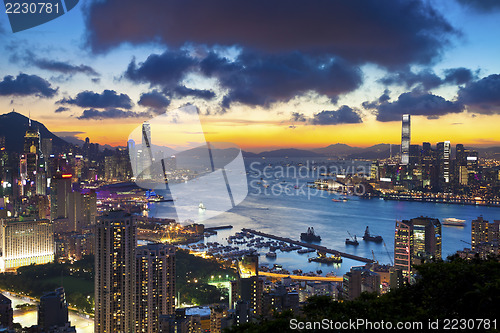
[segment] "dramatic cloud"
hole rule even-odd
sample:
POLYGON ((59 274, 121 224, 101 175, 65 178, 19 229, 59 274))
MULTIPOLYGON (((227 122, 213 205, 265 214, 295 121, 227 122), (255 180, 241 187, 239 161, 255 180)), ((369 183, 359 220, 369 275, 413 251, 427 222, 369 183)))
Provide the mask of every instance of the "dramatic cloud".
POLYGON ((53 89, 50 83, 44 79, 36 75, 29 75, 21 73, 16 77, 10 76, 5 76, 0 82, 0 96, 24 96, 33 95, 39 97, 49 98, 55 96, 57 92, 57 89, 53 89))
POLYGON ((98 110, 94 109, 90 109, 84 110, 81 116, 76 118, 80 120, 97 119, 114 119, 133 118, 137 118, 150 117, 150 113, 144 112, 138 113, 130 111, 126 111, 114 108, 110 108, 103 111, 98 110))
POLYGON ((460 3, 466 6, 474 9, 481 12, 489 12, 493 10, 500 10, 500 2, 497 0, 456 0, 460 3))
POLYGON ((80 107, 99 108, 121 108, 128 109, 132 108, 133 104, 129 96, 125 94, 117 94, 117 92, 113 90, 104 90, 101 94, 89 91, 80 92, 75 98, 64 98, 56 103, 63 104, 70 104, 75 105, 80 107))
POLYGON ((307 120, 304 114, 296 112, 293 112, 291 116, 291 120, 293 121, 302 122, 306 122, 307 120))
POLYGON ((467 106, 469 111, 485 114, 500 114, 500 74, 493 74, 474 82, 470 83, 459 90, 458 96, 458 100, 467 106))
POLYGON ((438 87, 442 84, 442 79, 433 72, 429 70, 425 70, 415 73, 410 70, 404 70, 406 71, 401 71, 390 73, 379 81, 385 85, 403 85, 409 88, 417 85, 423 89, 427 90, 438 87))
POLYGON ((429 69, 415 73, 408 69, 391 73, 390 73, 378 81, 385 85, 403 85, 408 88, 417 87, 423 90, 429 90, 445 84, 452 84, 459 85, 467 83, 476 78, 476 74, 469 69, 461 67, 444 70, 444 78, 442 78, 429 69))
POLYGON ((362 120, 358 113, 357 113, 351 108, 346 105, 342 105, 338 110, 332 111, 322 111, 314 115, 312 119, 311 118, 311 123, 315 125, 330 125, 345 124, 362 123, 362 120))
POLYGON ((461 67, 459 68, 448 69, 444 71, 445 75, 444 82, 447 83, 451 84, 460 85, 468 83, 477 78, 477 74, 473 73, 471 70, 466 68, 461 67))
POLYGON ((209 77, 217 78, 221 86, 229 91, 223 99, 222 106, 226 109, 236 102, 253 106, 261 106, 268 107, 275 102, 286 102, 298 95, 313 91, 334 98, 341 94, 353 91, 362 84, 362 75, 359 68, 339 59, 309 57, 297 52, 278 55, 265 55, 252 52, 243 52, 235 61, 231 61, 226 58, 222 58, 212 53, 202 60, 200 65, 202 73, 209 77))
POLYGON ((403 114, 406 114, 426 116, 430 119, 436 119, 444 115, 451 113, 459 113, 464 111, 464 107, 462 103, 449 101, 440 96, 417 90, 416 91, 408 92, 401 94, 396 101, 392 102, 385 101, 381 102, 367 102, 363 103, 363 106, 368 109, 375 109, 377 112, 377 120, 382 122, 395 121, 400 121, 403 114))
POLYGON ((298 0, 263 0, 245 1, 223 0, 206 1, 186 0, 156 1, 153 5, 145 5, 141 2, 129 0, 92 1, 86 9, 87 39, 94 51, 104 51, 126 42, 135 44, 159 40, 172 47, 180 47, 188 43, 211 46, 239 46, 267 53, 286 53, 294 51, 311 54, 336 55, 355 63, 372 62, 387 66, 398 66, 413 63, 427 64, 436 59, 456 30, 426 1, 412 0, 377 1, 365 0, 350 1, 298 0))
POLYGON ((217 79, 219 85, 226 93, 222 100, 222 108, 228 108, 234 103, 240 103, 252 106, 261 106, 268 107, 274 103, 288 101, 296 96, 312 91, 322 94, 334 99, 339 95, 354 90, 362 84, 362 74, 359 68, 340 59, 333 59, 329 57, 312 57, 296 52, 284 54, 264 54, 253 52, 242 52, 234 59, 230 60, 211 52, 204 57, 195 57, 183 52, 175 51, 168 51, 160 55, 150 55, 144 63, 136 64, 135 60, 130 63, 124 77, 136 83, 148 83, 153 87, 160 87, 163 93, 169 96, 179 97, 190 96, 205 99, 214 99, 216 95, 214 91, 188 88, 181 83, 188 73, 196 73, 203 77, 217 79))
POLYGON ((186 74, 194 68, 198 61, 185 52, 177 51, 167 51, 160 55, 156 54, 150 55, 144 62, 137 65, 135 60, 130 63, 125 73, 125 77, 134 82, 139 83, 148 83, 152 86, 157 86, 161 87, 165 90, 175 89, 186 74))
POLYGON ((63 106, 59 107, 55 110, 55 113, 59 113, 69 111, 70 109, 66 107, 61 107, 63 106))
POLYGON ((194 89, 188 88, 183 85, 178 85, 174 90, 174 94, 179 97, 191 96, 194 97, 202 99, 208 100, 212 99, 216 97, 216 95, 213 91, 209 90, 199 89, 194 89))
POLYGON ((70 64, 71 63, 58 61, 43 59, 34 59, 32 63, 36 66, 42 69, 71 75, 81 73, 91 76, 99 76, 99 74, 91 67, 83 64, 78 66, 70 64))
POLYGON ((164 95, 160 92, 153 90, 152 92, 146 93, 141 94, 140 99, 138 103, 139 105, 147 107, 154 109, 163 109, 169 106, 171 101, 164 95))

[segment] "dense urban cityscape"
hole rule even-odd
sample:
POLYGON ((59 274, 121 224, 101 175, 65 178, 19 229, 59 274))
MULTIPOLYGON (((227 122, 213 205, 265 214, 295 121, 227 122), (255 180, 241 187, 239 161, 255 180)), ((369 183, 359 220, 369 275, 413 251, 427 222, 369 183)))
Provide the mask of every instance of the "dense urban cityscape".
POLYGON ((500 0, 361 0, 143 1, 121 0, 5 0, 0 15, 0 277, 0 333, 242 333, 378 331, 464 331, 499 332, 500 276, 500 48, 500 0))
MULTIPOLYGON (((38 324, 24 330, 31 332, 76 332, 68 318, 68 307, 94 319, 95 332, 220 332, 226 328, 271 317, 288 310, 299 313, 309 297, 323 294, 334 300, 355 300, 365 292, 382 295, 416 281, 418 265, 442 260, 442 227, 460 227, 471 222, 469 246, 457 252, 457 256, 466 260, 498 258, 500 220, 488 221, 479 216, 471 221, 450 218, 443 221, 432 217, 412 216, 394 222, 394 249, 386 249, 391 262, 386 264, 330 248, 312 228, 294 240, 245 228, 227 239, 227 245, 202 240, 232 226, 206 227, 200 224, 148 216, 150 202, 160 204, 165 198, 151 190, 134 186, 128 148, 102 149, 87 138, 83 146, 53 144, 53 138, 41 136, 40 124, 12 111, 7 117, 21 119, 22 127, 16 130, 24 132, 22 150, 9 149, 9 141, 16 137, 0 137, 1 164, 0 169, 1 273, 5 275, 21 274, 23 266, 63 263, 77 267, 79 261, 95 258, 95 264, 89 272, 95 288, 80 300, 66 293, 62 286, 47 294, 30 293, 39 297, 38 324), (229 271, 225 278, 211 276, 209 283, 220 288, 219 299, 210 299, 210 303, 194 304, 177 289, 176 259, 180 250, 220 264, 220 269, 229 271), (329 265, 340 265, 346 257, 361 263, 346 269, 345 274, 338 276, 333 272, 326 274, 319 270, 307 273, 297 268, 288 270, 277 262, 272 266, 258 264, 261 248, 269 250, 264 257, 276 258, 278 252, 310 253, 309 260, 329 265), (238 249, 241 243, 246 249, 238 249)), ((369 161, 370 171, 359 169, 352 173, 334 173, 326 161, 319 178, 306 185, 329 194, 333 202, 347 202, 351 199, 419 200, 447 204, 498 206, 500 167, 495 159, 482 157, 475 151, 458 144, 453 151, 449 141, 438 143, 433 149, 429 142, 421 146, 410 144, 410 115, 403 115, 401 149, 386 158, 369 161)), ((11 300, 3 295, 2 327, 13 329, 11 300)), ((367 226, 362 242, 385 243, 381 236, 371 235, 367 226)), ((10 288, 5 278, 1 288, 22 294, 29 290, 10 288)), ((345 243, 356 247, 360 242, 350 234, 345 243)), ((208 277, 190 276, 193 283, 208 277)), ((260 186, 267 189, 266 179, 260 178, 260 186)))

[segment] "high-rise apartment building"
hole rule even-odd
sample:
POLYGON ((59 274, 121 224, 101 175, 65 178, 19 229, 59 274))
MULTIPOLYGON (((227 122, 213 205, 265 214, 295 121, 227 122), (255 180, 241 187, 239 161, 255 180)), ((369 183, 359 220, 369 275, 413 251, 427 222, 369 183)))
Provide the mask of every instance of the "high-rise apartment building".
POLYGON ((99 218, 95 230, 95 327, 95 333, 130 332, 135 332, 135 305, 136 275, 136 245, 137 241, 136 228, 132 216, 122 211, 113 211, 108 214, 99 218))
POLYGON ((142 332, 155 333, 159 331, 159 319, 160 315, 173 315, 175 312, 175 248, 164 244, 151 244, 138 247, 136 251, 136 295, 135 293, 136 318, 135 322, 136 326, 135 332, 142 332))
POLYGON ((500 239, 500 221, 495 220, 492 224, 481 216, 476 219, 472 220, 471 229, 471 240, 472 250, 477 250, 479 245, 482 243, 497 241, 500 239))

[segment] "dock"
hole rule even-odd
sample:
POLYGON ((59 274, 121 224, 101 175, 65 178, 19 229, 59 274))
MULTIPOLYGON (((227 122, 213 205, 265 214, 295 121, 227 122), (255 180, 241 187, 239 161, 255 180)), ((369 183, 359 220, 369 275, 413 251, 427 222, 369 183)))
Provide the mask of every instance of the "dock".
POLYGON ((336 255, 340 255, 342 257, 366 263, 372 263, 374 260, 358 256, 332 249, 329 249, 323 246, 303 242, 294 240, 287 238, 265 233, 250 229, 243 228, 242 231, 254 234, 260 236, 284 242, 301 246, 314 249, 318 251, 336 255))

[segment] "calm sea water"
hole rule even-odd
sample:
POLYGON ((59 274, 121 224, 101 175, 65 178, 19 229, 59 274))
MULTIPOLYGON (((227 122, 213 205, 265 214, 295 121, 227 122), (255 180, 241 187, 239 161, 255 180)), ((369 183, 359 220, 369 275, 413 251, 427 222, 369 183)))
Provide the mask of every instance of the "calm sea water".
MULTIPOLYGON (((500 219, 500 207, 491 207, 396 201, 388 201, 377 199, 363 199, 351 195, 348 202, 333 202, 331 198, 338 198, 339 195, 308 188, 308 184, 318 178, 317 167, 321 165, 328 165, 333 169, 360 168, 369 166, 367 162, 347 161, 338 162, 325 160, 316 161, 316 171, 315 165, 304 160, 268 160, 247 160, 249 194, 243 202, 231 210, 203 222, 206 227, 232 225, 233 229, 219 231, 217 235, 205 239, 206 243, 216 241, 226 244, 226 238, 245 227, 276 235, 296 239, 311 226, 322 237, 321 245, 341 251, 376 260, 382 263, 390 263, 393 258, 395 221, 425 216, 441 219, 452 217, 467 220, 466 227, 442 227, 442 253, 444 258, 469 245, 461 241, 471 242, 471 220, 481 215, 488 220, 500 219), (382 236, 386 245, 363 241, 362 236, 367 225, 372 233, 382 236), (354 246, 344 244, 349 232, 358 236, 359 246, 354 246), (301 174, 294 177, 293 172, 280 172, 294 166, 298 168, 303 166, 301 174), (268 172, 264 175, 263 171, 265 167, 268 172)), ((262 248, 259 262, 271 265, 275 263, 282 264, 287 270, 301 269, 305 272, 321 270, 325 273, 333 271, 339 275, 349 270, 351 266, 356 266, 364 264, 344 257, 343 263, 335 266, 308 262, 307 258, 316 254, 299 254, 292 252, 278 252, 277 259, 267 259, 264 254, 269 250, 262 248)), ((161 217, 171 216, 172 208, 166 203, 150 205, 150 215, 161 217)))

